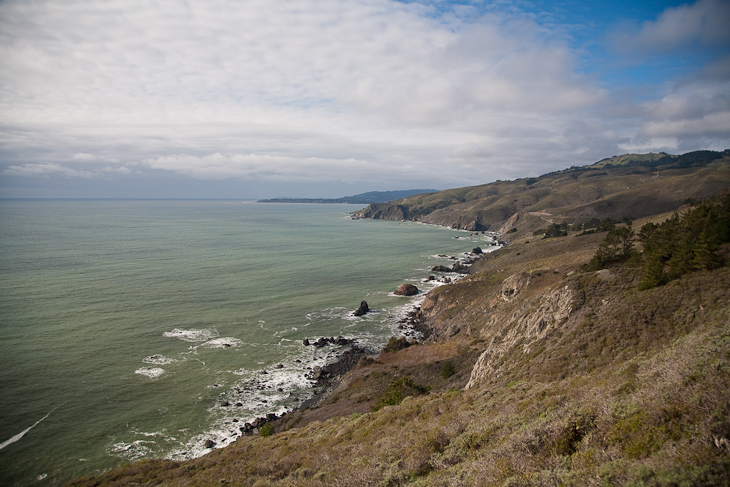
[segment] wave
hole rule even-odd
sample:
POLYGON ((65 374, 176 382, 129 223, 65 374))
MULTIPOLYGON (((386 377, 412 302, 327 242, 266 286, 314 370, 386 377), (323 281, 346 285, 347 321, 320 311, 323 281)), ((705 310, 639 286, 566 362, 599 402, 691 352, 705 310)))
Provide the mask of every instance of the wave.
POLYGON ((176 328, 171 331, 162 333, 164 337, 176 338, 188 342, 204 342, 215 338, 218 334, 217 330, 209 329, 182 329, 176 328))
POLYGON ((135 373, 141 375, 143 375, 151 379, 156 379, 165 373, 165 370, 161 368, 149 367, 143 367, 136 370, 135 373))
POLYGON ((33 425, 0 444, 0 450, 1 450, 13 443, 19 441, 26 434, 34 428, 49 416, 57 408, 54 408, 42 418, 33 424, 33 425))

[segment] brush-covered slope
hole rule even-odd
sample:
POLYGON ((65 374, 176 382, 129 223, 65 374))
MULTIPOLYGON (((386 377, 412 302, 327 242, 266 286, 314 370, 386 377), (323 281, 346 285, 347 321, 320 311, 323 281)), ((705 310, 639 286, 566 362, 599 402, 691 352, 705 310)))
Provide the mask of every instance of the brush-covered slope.
MULTIPOLYGON (((706 249, 718 258, 709 266, 690 259, 691 272, 674 275, 668 284, 640 291, 644 257, 636 254, 595 272, 585 266, 608 239, 606 232, 535 240, 527 236, 479 260, 468 277, 430 292, 422 306, 422 316, 435 332, 430 340, 401 349, 395 345, 375 359, 363 359, 319 407, 294 413, 275 425, 271 437, 243 437, 230 446, 189 462, 150 460, 71 482, 77 486, 153 485, 328 486, 404 485, 429 486, 730 486, 730 276, 728 240, 730 197, 723 199, 719 239, 705 230, 706 249)), ((672 215, 656 215, 650 219, 657 224, 672 215)), ((635 220, 636 229, 651 220, 635 220)))
POLYGON ((499 181, 484 185, 443 191, 426 195, 419 195, 388 203, 373 204, 357 213, 358 217, 397 220, 412 220, 470 230, 506 231, 519 222, 532 228, 540 224, 539 220, 556 218, 572 222, 600 218, 638 218, 678 208, 688 198, 705 198, 719 194, 730 185, 730 152, 698 151, 678 156, 663 154, 648 154, 616 156, 585 167, 576 167, 535 178, 525 178, 512 181, 499 181))

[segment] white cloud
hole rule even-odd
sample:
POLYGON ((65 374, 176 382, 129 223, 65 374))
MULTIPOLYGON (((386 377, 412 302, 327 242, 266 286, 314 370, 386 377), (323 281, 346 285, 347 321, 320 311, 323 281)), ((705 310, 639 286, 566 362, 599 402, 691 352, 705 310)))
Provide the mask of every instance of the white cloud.
MULTIPOLYGON (((713 121, 722 122, 728 110, 721 102, 722 70, 698 92, 699 82, 673 86, 640 107, 615 97, 595 79, 580 73, 580 59, 564 39, 535 21, 533 15, 502 3, 478 10, 383 0, 188 0, 166 0, 141 5, 130 0, 90 2, 79 0, 9 0, 0 3, 0 161, 5 161, 4 177, 26 175, 100 178, 122 176, 129 170, 169 172, 207 181, 234 178, 265 181, 337 182, 370 181, 399 186, 415 183, 444 187, 541 172, 600 159, 620 145, 654 138, 694 136, 713 121), (622 102, 631 109, 613 116, 606 109, 622 102)), ((701 20, 704 43, 723 36, 707 12, 725 12, 721 3, 704 0, 686 8, 701 20)), ((637 33, 646 45, 656 45, 671 32, 676 12, 670 10, 637 33)))
POLYGON ((657 20, 644 22, 638 29, 625 26, 625 30, 615 34, 614 40, 617 46, 626 51, 669 51, 696 43, 704 47, 709 46, 727 47, 730 42, 730 3, 725 0, 698 0, 697 2, 667 9, 657 20))
POLYGON ((70 178, 74 178, 93 179, 94 173, 87 171, 81 171, 66 167, 56 163, 30 163, 32 164, 12 165, 3 170, 1 174, 15 176, 33 176, 47 178, 53 175, 61 175, 70 178))

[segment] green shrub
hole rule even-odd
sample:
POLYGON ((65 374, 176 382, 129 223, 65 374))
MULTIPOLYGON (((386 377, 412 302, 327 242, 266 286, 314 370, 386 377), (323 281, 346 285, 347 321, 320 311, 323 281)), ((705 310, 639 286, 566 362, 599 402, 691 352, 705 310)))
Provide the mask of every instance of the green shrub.
POLYGON ((260 432, 260 436, 263 437, 268 437, 274 434, 274 427, 269 423, 265 423, 261 428, 260 432))
POLYGON ((389 385, 387 390, 379 400, 376 405, 371 408, 374 412, 386 406, 399 405, 407 395, 419 395, 429 392, 429 387, 420 386, 411 379, 407 377, 400 377, 400 378, 393 380, 389 385))
POLYGON ((445 379, 446 379, 452 376, 456 373, 456 369, 452 362, 448 361, 444 363, 443 363, 440 370, 440 375, 445 379))

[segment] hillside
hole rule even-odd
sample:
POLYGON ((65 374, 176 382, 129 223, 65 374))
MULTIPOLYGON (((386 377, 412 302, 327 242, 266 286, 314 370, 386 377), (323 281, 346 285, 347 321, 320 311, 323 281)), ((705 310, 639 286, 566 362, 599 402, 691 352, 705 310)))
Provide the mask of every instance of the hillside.
POLYGON ((495 486, 681 486, 730 485, 730 199, 730 193, 721 200, 682 210, 682 216, 664 212, 635 220, 630 227, 616 223, 611 231, 589 231, 571 226, 560 238, 513 233, 511 245, 476 260, 465 278, 430 292, 415 318, 431 334, 417 345, 395 340, 378 356, 362 359, 319 404, 276 421, 260 436, 242 437, 232 445, 191 461, 149 460, 71 482, 75 486, 149 485, 334 486, 348 485, 495 486), (612 235, 626 235, 635 247, 602 262, 597 271, 590 267, 599 249, 614 248, 612 235), (638 290, 656 256, 664 259, 666 280, 638 290), (683 272, 671 272, 676 262, 687 265, 683 272))
POLYGON ((634 219, 678 208, 689 198, 705 198, 719 194, 730 185, 730 151, 721 152, 698 151, 676 156, 661 154, 624 155, 602 160, 592 165, 567 169, 538 177, 496 182, 478 186, 442 191, 426 195, 418 195, 387 203, 373 204, 357 213, 362 218, 417 221, 475 231, 487 230, 504 232, 516 226, 534 230, 546 221, 567 221, 571 223, 606 218, 621 219, 627 217, 634 219))

